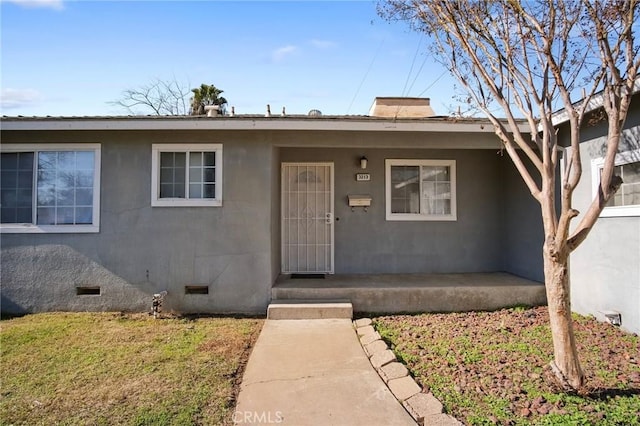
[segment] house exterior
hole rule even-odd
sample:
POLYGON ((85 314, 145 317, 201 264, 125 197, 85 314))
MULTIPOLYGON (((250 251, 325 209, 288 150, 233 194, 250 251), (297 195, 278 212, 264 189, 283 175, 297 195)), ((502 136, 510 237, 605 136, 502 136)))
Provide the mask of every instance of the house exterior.
MULTIPOLYGON (((640 94, 636 92, 628 115, 616 158, 616 174, 622 177, 623 185, 604 209, 588 237, 570 256, 571 297, 573 310, 584 315, 592 315, 602 321, 618 322, 622 329, 640 335, 640 98, 640 94)), ((598 98, 592 111, 581 131, 580 153, 582 162, 582 178, 574 193, 574 208, 584 213, 596 194, 599 183, 599 174, 604 160, 607 129, 607 121, 595 119, 594 114, 598 114, 598 98)), ((560 116, 560 137, 568 141, 568 137, 563 132, 567 131, 560 116)), ((582 216, 578 215, 572 222, 575 227, 582 216)), ((567 148, 566 157, 572 156, 571 148, 567 148)), ((635 89, 640 90, 638 82, 635 89)))
POLYGON ((3 313, 17 313, 60 310, 149 310, 152 295, 167 290, 166 308, 186 313, 265 313, 278 277, 291 274, 446 274, 503 272, 539 283, 543 281, 541 250, 543 238, 539 208, 527 190, 487 121, 443 117, 301 116, 137 117, 3 117, 1 123, 2 177, 1 272, 3 313))

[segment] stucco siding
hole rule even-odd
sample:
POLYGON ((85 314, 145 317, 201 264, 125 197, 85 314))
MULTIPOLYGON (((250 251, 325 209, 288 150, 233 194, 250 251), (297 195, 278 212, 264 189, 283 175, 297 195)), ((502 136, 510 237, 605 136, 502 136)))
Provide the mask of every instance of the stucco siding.
POLYGON ((98 142, 102 147, 101 230, 96 234, 2 234, 2 289, 3 311, 38 311, 88 309, 121 310, 144 310, 150 307, 152 293, 168 290, 164 308, 181 312, 261 312, 268 302, 273 273, 270 211, 272 207, 272 148, 264 143, 197 133, 190 134, 141 132, 61 133, 53 135, 31 135, 31 141, 98 142), (151 207, 151 143, 223 143, 223 207, 151 207), (101 296, 76 296, 76 286, 101 286, 101 296), (209 286, 209 295, 185 294, 185 285, 209 286))
MULTIPOLYGON (((582 314, 593 315, 600 320, 606 320, 604 312, 611 311, 620 312, 622 320, 621 328, 631 332, 640 333, 640 216, 628 217, 600 217, 584 242, 572 253, 570 261, 571 279, 571 294, 573 310, 582 314)), ((574 208, 582 212, 586 211, 593 198, 591 161, 603 156, 605 151, 605 125, 601 122, 598 126, 584 128, 584 141, 580 146, 583 169, 581 181, 574 193, 574 208)), ((629 118, 618 152, 623 152, 640 149, 640 109, 636 105, 629 118)), ((579 215, 572 223, 574 227, 578 224, 583 215, 579 215)))
POLYGON ((600 218, 588 238, 571 256, 571 269, 572 303, 574 311, 588 315, 593 315, 601 320, 605 320, 604 312, 614 311, 621 314, 623 328, 634 333, 640 333, 640 218, 600 218))
POLYGON ((101 144, 100 232, 83 234, 1 234, 2 311, 12 313, 60 310, 150 310, 152 294, 167 290, 164 309, 180 312, 219 313, 229 312, 264 313, 271 296, 271 288, 281 270, 281 166, 283 162, 333 162, 335 175, 335 272, 340 274, 510 272, 536 280, 539 231, 529 222, 538 223, 539 208, 530 213, 525 185, 504 182, 515 173, 506 171, 510 160, 497 154, 496 136, 490 133, 444 133, 345 131, 131 130, 25 131, 2 131, 3 143, 97 143, 101 144), (223 144, 223 194, 221 207, 151 207, 152 144, 223 144), (457 161, 457 219, 453 221, 389 221, 385 214, 385 159, 445 159, 457 161), (347 195, 370 194, 373 201, 368 211, 348 207, 347 195), (210 294, 185 294, 185 285, 208 286, 210 294), (76 295, 77 287, 100 287, 100 295, 76 295), (362 172, 370 173, 371 181, 357 182, 355 176, 362 172), (359 158, 365 154, 370 162, 366 170, 360 169, 359 158), (505 220, 506 209, 524 220, 505 220))
MULTIPOLYGON (((506 153, 502 158, 502 184, 504 200, 502 215, 503 226, 501 234, 503 239, 503 260, 505 267, 505 271, 521 277, 544 283, 544 277, 542 251, 544 236, 540 205, 533 197, 513 163, 506 153)), ((531 175, 539 181, 539 174, 531 165, 530 169, 531 175)))
POLYGON ((281 183, 280 162, 280 149, 272 146, 271 181, 271 208, 270 212, 271 224, 271 259, 272 265, 271 269, 272 277, 272 283, 276 281, 280 273, 281 257, 281 228, 280 187, 281 183))
POLYGON ((501 249, 501 223, 500 218, 502 198, 500 183, 500 160, 494 150, 365 149, 353 148, 331 149, 282 148, 281 158, 283 162, 315 161, 334 162, 335 169, 335 273, 430 273, 499 271, 503 269, 501 249), (456 159, 457 181, 457 221, 387 221, 385 217, 385 159, 456 159), (350 194, 369 194, 372 198, 371 207, 365 212, 363 208, 350 209, 346 198, 350 194), (371 181, 358 182, 355 177, 360 172, 370 173, 371 181), (359 158, 365 154, 369 160, 367 170, 359 169, 359 158))

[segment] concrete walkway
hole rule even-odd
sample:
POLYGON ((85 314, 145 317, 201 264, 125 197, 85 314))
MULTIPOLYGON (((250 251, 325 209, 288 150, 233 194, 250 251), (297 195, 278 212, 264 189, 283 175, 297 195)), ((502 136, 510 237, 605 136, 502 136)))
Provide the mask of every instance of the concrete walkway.
POLYGON ((236 424, 253 425, 292 425, 389 426, 416 425, 415 421, 400 404, 371 365, 359 342, 351 321, 347 319, 316 319, 312 320, 266 320, 249 360, 243 379, 233 420, 236 424))

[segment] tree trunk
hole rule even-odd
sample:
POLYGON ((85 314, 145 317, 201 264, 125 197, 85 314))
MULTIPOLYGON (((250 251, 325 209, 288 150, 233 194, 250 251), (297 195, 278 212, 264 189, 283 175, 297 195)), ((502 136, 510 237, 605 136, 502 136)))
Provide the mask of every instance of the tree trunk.
POLYGON ((544 253, 544 265, 545 283, 550 321, 554 352, 554 359, 551 363, 551 367, 563 386, 572 388, 576 390, 581 388, 584 384, 584 374, 581 368, 576 347, 571 314, 570 293, 567 256, 554 256, 545 248, 544 253))

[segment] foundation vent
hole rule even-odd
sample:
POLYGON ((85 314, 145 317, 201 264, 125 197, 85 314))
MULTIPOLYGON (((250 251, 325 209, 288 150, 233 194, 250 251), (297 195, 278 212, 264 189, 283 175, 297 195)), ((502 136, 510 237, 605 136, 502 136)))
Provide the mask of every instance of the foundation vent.
POLYGON ((101 295, 101 287, 99 286, 80 286, 76 287, 76 295, 80 296, 85 295, 93 295, 97 296, 101 295))
POLYGON ((189 286, 185 286, 185 294, 200 295, 208 295, 209 293, 209 286, 191 285, 187 285, 189 286))

